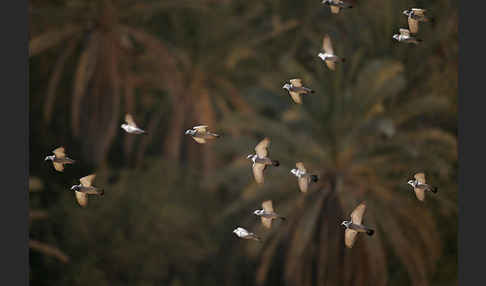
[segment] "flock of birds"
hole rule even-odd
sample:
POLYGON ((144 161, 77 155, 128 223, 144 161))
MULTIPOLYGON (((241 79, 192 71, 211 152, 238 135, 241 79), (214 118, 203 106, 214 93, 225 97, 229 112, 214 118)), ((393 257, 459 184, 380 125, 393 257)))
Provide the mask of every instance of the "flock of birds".
MULTIPOLYGON (((269 167, 278 167, 280 164, 278 160, 273 160, 269 156, 270 139, 266 137, 255 146, 255 153, 247 156, 252 162, 253 176, 257 184, 264 184, 264 171, 269 167)), ((343 221, 341 225, 345 227, 345 245, 351 249, 355 241, 358 233, 365 233, 371 237, 375 230, 361 223, 367 206, 363 201, 351 212, 349 221, 343 221)), ((392 37, 400 42, 417 44, 420 40, 410 34, 417 34, 419 22, 432 22, 433 20, 425 15, 426 10, 415 8, 403 11, 408 18, 409 29, 400 29, 400 34, 396 34, 392 37)), ((71 187, 79 206, 86 207, 88 202, 88 195, 104 196, 104 189, 95 187, 91 184, 97 175, 91 174, 80 179, 80 184, 71 187)), ((318 175, 308 172, 302 162, 296 162, 296 168, 291 169, 290 173, 296 176, 300 192, 307 193, 310 184, 319 181, 318 175)), ((412 186, 418 201, 424 201, 426 190, 437 194, 437 187, 427 184, 424 173, 418 173, 406 183, 412 186)), ((262 225, 267 228, 271 228, 272 221, 278 219, 285 221, 285 217, 276 213, 271 200, 267 200, 262 203, 262 209, 253 211, 255 215, 260 217, 262 225)), ((330 37, 326 35, 323 39, 322 50, 318 55, 330 70, 335 70, 335 63, 346 61, 345 59, 334 54, 330 37)), ((301 79, 296 78, 291 80, 282 87, 288 91, 292 100, 297 104, 302 104, 301 96, 315 92, 311 88, 304 87, 301 79)), ((220 138, 220 135, 210 132, 205 124, 186 130, 185 134, 191 136, 198 144, 204 144, 211 140, 220 138)), ((53 150, 54 155, 48 156, 44 160, 51 160, 56 171, 63 172, 65 164, 72 164, 76 161, 66 156, 65 147, 60 147, 53 150)), ((148 134, 145 130, 139 128, 130 114, 126 114, 124 123, 120 127, 130 134, 148 134)), ((340 9, 352 8, 352 5, 340 0, 323 0, 322 3, 329 6, 333 14, 339 13, 340 9)), ((242 227, 237 227, 233 231, 239 238, 260 241, 260 237, 242 227)))

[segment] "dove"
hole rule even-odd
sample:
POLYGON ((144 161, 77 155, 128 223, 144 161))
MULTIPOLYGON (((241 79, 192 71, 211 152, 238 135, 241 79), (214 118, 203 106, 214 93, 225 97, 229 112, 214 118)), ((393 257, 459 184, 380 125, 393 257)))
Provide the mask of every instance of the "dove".
POLYGON ((437 187, 426 184, 425 174, 423 173, 418 173, 414 175, 414 179, 413 180, 409 180, 407 183, 412 186, 418 200, 420 201, 424 201, 425 197, 425 191, 430 191, 433 193, 437 193, 438 189, 437 187))
POLYGON ((355 208, 351 214, 351 221, 343 221, 341 225, 342 225, 346 228, 345 233, 345 244, 348 248, 352 248, 353 245, 356 239, 356 237, 359 232, 363 232, 370 236, 374 235, 374 230, 366 226, 362 225, 362 220, 366 207, 365 203, 363 202, 355 208))
POLYGON ((205 144, 206 140, 215 139, 220 137, 220 135, 213 133, 212 133, 207 130, 209 126, 205 125, 199 125, 201 126, 196 126, 191 129, 186 130, 185 134, 187 135, 191 135, 192 137, 197 143, 201 144, 205 144))
POLYGON ((252 167, 253 173, 255 180, 258 184, 264 184, 264 178, 263 174, 265 169, 269 165, 277 167, 280 165, 279 161, 268 158, 269 153, 268 148, 270 144, 270 139, 266 137, 261 141, 257 144, 255 148, 256 154, 251 154, 247 156, 247 159, 251 159, 253 163, 252 167))
POLYGON ((289 94, 294 102, 298 104, 302 104, 301 94, 303 94, 314 93, 315 91, 302 85, 302 81, 300 78, 290 79, 289 82, 291 83, 286 83, 282 88, 288 90, 289 94))
POLYGON ((317 182, 318 180, 318 176, 313 174, 308 174, 304 166, 303 162, 297 162, 296 164, 296 168, 292 169, 291 169, 290 173, 294 174, 298 179, 298 183, 300 191, 305 193, 308 189, 309 184, 312 182, 317 182))
POLYGON ((323 39, 322 50, 318 53, 318 57, 322 59, 326 64, 330 70, 335 70, 335 63, 338 62, 345 62, 345 58, 341 58, 335 55, 333 49, 331 40, 329 36, 330 35, 325 35, 323 39))
POLYGON ((423 40, 417 38, 410 35, 410 31, 407 29, 400 28, 399 30, 400 34, 395 34, 394 33, 393 38, 399 42, 410 43, 417 44, 423 40))
POLYGON ((64 164, 71 164, 75 163, 75 160, 68 158, 65 154, 65 148, 61 146, 53 150, 54 155, 48 156, 45 157, 45 161, 49 160, 53 162, 53 165, 56 171, 63 172, 64 170, 64 164))
POLYGON ((354 7, 352 5, 341 0, 324 0, 320 3, 327 5, 328 6, 330 6, 331 12, 331 13, 336 14, 338 14, 340 10, 340 8, 350 8, 354 7))
POLYGON ((262 202, 262 208, 264 209, 254 211, 254 214, 261 217, 262 224, 267 228, 271 228, 272 220, 277 219, 286 220, 286 218, 277 214, 273 209, 272 201, 271 200, 267 200, 267 201, 262 202))
POLYGON ((260 239, 256 234, 252 233, 241 227, 237 227, 237 228, 233 230, 233 234, 234 233, 239 237, 245 239, 250 239, 258 241, 260 241, 260 239))
POLYGON ((134 134, 147 134, 147 132, 139 128, 134 121, 132 116, 130 114, 126 114, 125 117, 125 121, 126 123, 121 125, 121 128, 125 130, 127 133, 134 134))
POLYGON ((419 22, 434 22, 434 18, 427 17, 423 14, 425 14, 427 10, 423 9, 416 8, 412 8, 410 9, 402 11, 404 15, 408 16, 408 21, 410 32, 411 33, 416 34, 414 33, 418 33, 419 27, 419 22))
POLYGON ((88 198, 87 195, 90 194, 102 196, 104 195, 104 191, 103 189, 92 186, 92 182, 95 178, 96 176, 95 174, 91 174, 80 179, 80 184, 78 185, 72 185, 71 190, 75 192, 75 196, 77 201, 80 206, 85 207, 86 207, 88 202, 88 198))

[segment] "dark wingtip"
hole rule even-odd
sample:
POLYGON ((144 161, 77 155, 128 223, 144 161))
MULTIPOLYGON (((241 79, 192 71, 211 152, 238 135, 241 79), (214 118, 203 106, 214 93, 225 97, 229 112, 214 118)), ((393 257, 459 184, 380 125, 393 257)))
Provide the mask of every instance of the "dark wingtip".
POLYGON ((375 231, 371 229, 367 230, 366 234, 367 232, 367 235, 372 236, 373 235, 375 231))
POLYGON ((272 161, 273 166, 278 167, 280 164, 278 160, 273 160, 275 161, 272 161))
POLYGON ((286 217, 279 217, 282 221, 286 221, 286 217))
POLYGON ((315 93, 315 91, 313 90, 309 91, 312 93, 315 93))
POLYGON ((312 175, 311 178, 312 182, 317 182, 318 180, 318 176, 316 175, 312 175))
POLYGON ((342 62, 346 62, 346 58, 342 58, 342 62))

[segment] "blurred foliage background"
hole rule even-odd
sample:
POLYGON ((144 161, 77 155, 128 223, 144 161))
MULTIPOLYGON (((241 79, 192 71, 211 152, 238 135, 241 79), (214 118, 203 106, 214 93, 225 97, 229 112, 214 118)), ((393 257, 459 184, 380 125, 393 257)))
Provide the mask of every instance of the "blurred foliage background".
POLYGON ((30 0, 30 9, 30 230, 30 285, 333 285, 457 285, 457 121, 458 1, 420 1, 388 0, 353 1, 355 7, 334 15, 317 0, 165 0, 30 0), (427 8, 437 22, 421 24, 418 36, 425 41, 417 47, 398 43, 391 36, 408 23, 401 11, 413 7, 427 8), (363 221, 377 230, 373 237, 359 237, 353 249, 345 249, 341 222, 364 199, 369 206, 363 221), (281 167, 268 169, 264 186, 255 185, 247 156, 265 135, 272 139, 271 156, 281 161, 281 167), (93 184, 106 188, 105 197, 90 199, 87 209, 79 208, 69 187, 91 172, 99 174, 93 184), (429 181, 438 186, 440 192, 419 203, 406 182, 415 172, 424 171, 429 181), (289 218, 286 222, 277 222, 267 232, 252 213, 266 199, 273 199, 276 210, 289 218), (317 56, 325 33, 331 36, 336 53, 348 59, 332 73, 317 56), (318 172, 321 179, 304 195, 298 191, 296 178, 288 172, 301 160, 309 170, 318 172), (317 93, 305 97, 303 105, 294 105, 281 85, 298 76, 317 93), (223 138, 205 145, 198 145, 183 132, 196 124, 206 124, 223 138), (42 159, 61 144, 77 163, 67 166, 62 174, 42 159), (149 132, 148 136, 127 135, 120 127, 126 112, 133 114, 137 123, 149 132), (238 239, 231 231, 240 225, 264 237, 261 244, 238 239))

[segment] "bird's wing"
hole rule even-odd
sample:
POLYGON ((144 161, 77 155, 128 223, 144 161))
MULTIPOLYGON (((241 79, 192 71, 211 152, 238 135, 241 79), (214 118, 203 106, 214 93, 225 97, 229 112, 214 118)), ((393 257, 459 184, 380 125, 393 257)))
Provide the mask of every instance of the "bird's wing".
POLYGON ((352 223, 360 225, 362 221, 362 218, 366 209, 366 205, 363 203, 362 203, 356 207, 351 214, 351 219, 352 223))
POLYGON ((407 29, 400 28, 399 32, 401 33, 399 34, 406 36, 410 36, 410 31, 407 29))
POLYGON ((268 156, 268 148, 270 144, 271 140, 267 137, 266 137, 258 143, 255 148, 256 153, 260 158, 264 158, 268 156))
POLYGON ((208 126, 204 125, 199 125, 201 126, 197 126, 193 127, 193 129, 199 132, 203 133, 207 131, 208 126))
POLYGON ((137 127, 136 123, 135 123, 133 118, 132 115, 127 113, 125 116, 125 122, 129 125, 134 126, 132 127, 137 127))
POLYGON ((325 62, 329 69, 333 71, 335 70, 335 63, 328 60, 325 61, 325 62))
POLYGON ((413 8, 411 9, 414 14, 419 15, 425 15, 423 14, 427 11, 424 9, 417 8, 413 8))
POLYGON ((292 84, 292 86, 297 87, 302 87, 302 79, 298 78, 294 79, 292 79, 288 81, 292 84))
POLYGON ((205 144, 206 142, 207 141, 203 138, 197 137, 192 137, 197 143, 201 144, 205 144))
POLYGON ((306 176, 302 176, 304 177, 298 178, 298 182, 299 188, 301 192, 306 193, 308 189, 309 181, 308 177, 306 176))
POLYGON ((75 191, 75 196, 77 201, 80 206, 85 207, 87 205, 88 201, 87 195, 85 193, 81 192, 75 191))
POLYGON ((271 228, 272 220, 273 219, 262 217, 261 218, 262 224, 267 228, 271 228))
POLYGON ((262 202, 262 207, 265 212, 267 212, 271 213, 275 210, 273 210, 273 205, 271 200, 267 200, 267 201, 262 202))
POLYGON ((426 183, 425 174, 423 173, 418 173, 414 175, 414 177, 419 183, 420 184, 424 184, 426 183))
POLYGON ((296 165, 297 169, 298 169, 305 173, 306 171, 306 170, 304 166, 303 162, 297 162, 296 165))
POLYGON ((256 164, 253 164, 252 168, 255 180, 258 184, 263 184, 264 182, 264 177, 263 173, 266 166, 265 164, 258 163, 254 163, 256 164))
POLYGON ((63 147, 60 147, 56 148, 53 152, 57 158, 64 158, 65 156, 65 148, 63 147))
POLYGON ((297 104, 302 104, 302 99, 299 93, 298 92, 290 91, 289 93, 293 101, 297 104))
POLYGON ((340 10, 340 7, 338 6, 332 5, 330 6, 331 12, 331 13, 336 14, 338 14, 340 10))
POLYGON ((350 229, 346 229, 345 232, 345 243, 348 248, 352 248, 356 239, 356 237, 358 233, 357 231, 350 229))
POLYGON ((418 32, 419 26, 419 22, 411 17, 408 17, 408 23, 410 32, 414 34, 418 32))
POLYGON ((63 172, 64 168, 63 164, 62 163, 54 162, 53 161, 53 165, 55 169, 56 170, 60 172, 63 172))
POLYGON ((323 45, 322 47, 325 52, 329 54, 334 54, 331 40, 329 35, 326 34, 323 39, 323 45))
POLYGON ((86 187, 90 187, 92 185, 92 181, 95 179, 96 175, 97 174, 92 174, 81 178, 80 181, 82 185, 86 187))
POLYGON ((418 188, 414 188, 414 191, 418 200, 420 201, 424 201, 425 197, 425 190, 423 189, 418 188))

